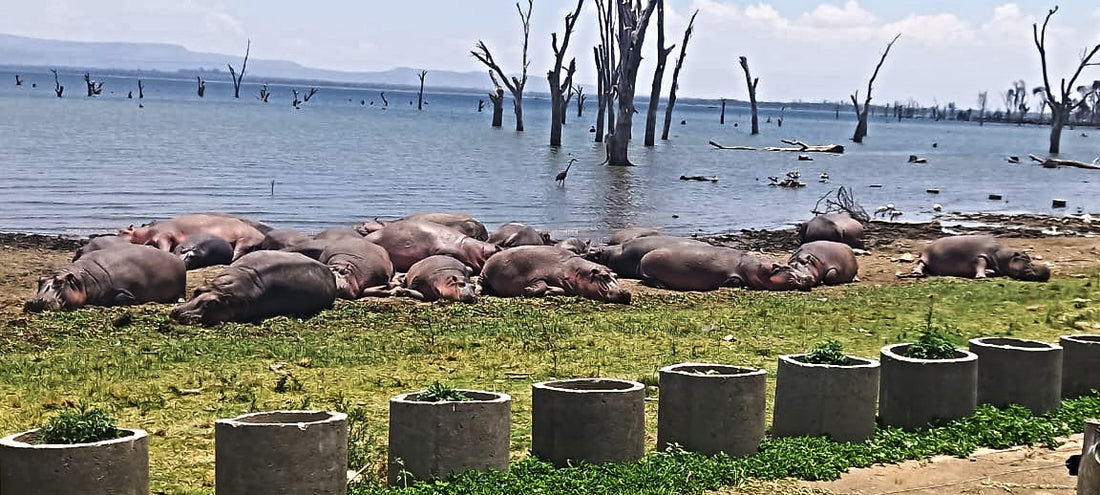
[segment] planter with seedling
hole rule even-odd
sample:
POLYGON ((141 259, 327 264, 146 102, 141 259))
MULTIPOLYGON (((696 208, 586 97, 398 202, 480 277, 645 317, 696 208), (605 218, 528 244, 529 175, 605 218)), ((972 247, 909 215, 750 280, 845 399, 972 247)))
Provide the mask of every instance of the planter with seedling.
POLYGON ((806 353, 780 356, 777 371, 772 431, 775 436, 816 436, 827 435, 837 442, 860 442, 872 437, 875 430, 875 414, 879 389, 880 363, 874 360, 844 354, 841 344, 832 338, 806 353))
POLYGON ((710 363, 681 363, 660 369, 657 448, 662 451, 674 444, 685 450, 710 455, 723 452, 731 456, 740 456, 756 452, 765 433, 766 399, 766 370, 710 363))

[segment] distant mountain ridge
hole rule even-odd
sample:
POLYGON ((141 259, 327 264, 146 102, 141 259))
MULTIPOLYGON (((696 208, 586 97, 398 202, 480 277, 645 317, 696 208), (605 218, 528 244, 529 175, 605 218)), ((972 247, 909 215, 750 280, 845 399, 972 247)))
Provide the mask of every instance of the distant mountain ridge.
MULTIPOLYGON (((27 66, 49 66, 174 72, 178 71, 211 70, 226 71, 229 63, 239 68, 244 53, 233 55, 193 52, 179 45, 159 43, 107 42, 78 42, 42 39, 0 34, 0 65, 27 66)), ((327 81, 341 83, 375 83, 387 85, 414 85, 420 83, 417 75, 420 69, 401 67, 383 71, 346 72, 312 68, 290 61, 249 58, 247 70, 252 76, 287 79, 327 81)), ((431 86, 490 90, 491 84, 485 72, 473 71, 465 72, 434 70, 429 69, 430 74, 425 83, 431 86)))

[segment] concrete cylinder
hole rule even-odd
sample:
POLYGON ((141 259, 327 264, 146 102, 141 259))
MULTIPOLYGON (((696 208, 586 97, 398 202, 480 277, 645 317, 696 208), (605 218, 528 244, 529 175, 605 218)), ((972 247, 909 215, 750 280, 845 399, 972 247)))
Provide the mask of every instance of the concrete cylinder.
POLYGON ((120 429, 123 434, 122 438, 82 444, 38 444, 38 428, 0 438, 0 493, 7 495, 57 495, 82 493, 93 494, 149 495, 148 437, 146 431, 135 429, 120 429))
POLYGON ((969 350, 978 356, 978 378, 977 403, 1002 407, 1011 404, 1018 404, 1030 410, 1037 416, 1056 409, 1060 406, 1061 396, 1063 349, 1057 345, 1040 341, 1001 337, 982 337, 969 340, 969 350))
POLYGON ((1063 363, 1061 392, 1062 398, 1074 398, 1091 394, 1094 389, 1100 389, 1100 360, 1100 335, 1094 334, 1065 335, 1060 337, 1059 344, 1063 349, 1063 363))
POLYGON ((231 419, 222 419, 215 422, 215 491, 216 495, 295 494, 342 495, 346 493, 347 464, 347 414, 323 411, 268 411, 242 415, 231 419))
POLYGON ((937 360, 917 359, 903 356, 909 342, 884 346, 880 352, 881 370, 880 374, 879 415, 884 425, 908 429, 926 427, 933 419, 949 420, 971 415, 976 410, 978 359, 974 353, 957 348, 954 358, 937 360))
POLYGON ((428 402, 418 400, 419 392, 398 395, 390 400, 388 449, 389 453, 388 481, 391 486, 416 479, 444 478, 451 474, 472 470, 508 471, 510 440, 511 397, 506 394, 471 390, 461 390, 469 400, 428 402))
POLYGON ((848 355, 849 365, 816 364, 803 362, 806 354, 780 355, 778 363, 772 431, 775 436, 816 436, 827 435, 837 442, 861 442, 873 436, 875 429, 875 417, 879 388, 880 362, 848 355))
POLYGON ((583 378, 535 383, 532 388, 532 453, 558 466, 565 466, 570 460, 593 463, 637 461, 644 453, 644 385, 633 381, 612 379, 583 378))
POLYGON ((766 370, 708 363, 682 363, 662 368, 659 373, 660 394, 659 398, 657 450, 664 450, 673 442, 688 451, 711 455, 723 452, 733 457, 755 453, 765 432, 766 400, 766 370))
POLYGON ((1085 421, 1084 438, 1078 474, 1077 495, 1100 495, 1100 419, 1089 419, 1085 421))

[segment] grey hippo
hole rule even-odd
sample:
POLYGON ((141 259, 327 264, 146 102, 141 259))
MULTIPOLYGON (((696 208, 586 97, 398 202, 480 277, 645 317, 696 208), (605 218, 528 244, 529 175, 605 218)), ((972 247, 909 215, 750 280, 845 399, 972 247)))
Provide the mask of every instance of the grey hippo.
POLYGON ((606 302, 629 304, 631 296, 607 267, 587 260, 573 252, 553 246, 522 246, 506 250, 489 258, 484 267, 480 280, 483 294, 504 297, 541 297, 547 295, 574 295, 606 302))
POLYGON ((1025 253, 1004 245, 994 237, 987 235, 961 235, 938 239, 927 245, 923 250, 913 270, 914 276, 935 275, 974 278, 984 278, 988 276, 1006 276, 1018 280, 1043 282, 1050 278, 1050 269, 1045 265, 1034 261, 1025 253))
POLYGON ((140 304, 148 302, 170 303, 176 301, 184 295, 186 284, 186 269, 183 261, 173 254, 147 246, 118 246, 86 253, 70 265, 50 275, 40 279, 36 295, 25 303, 24 312, 33 312, 55 310, 70 310, 88 306, 111 306, 140 304))
POLYGON ((655 249, 641 258, 640 267, 643 283, 655 287, 681 291, 709 291, 724 287, 737 287, 749 289, 777 291, 792 290, 809 290, 813 281, 806 275, 793 269, 788 265, 774 262, 731 248, 703 244, 699 246, 655 249))

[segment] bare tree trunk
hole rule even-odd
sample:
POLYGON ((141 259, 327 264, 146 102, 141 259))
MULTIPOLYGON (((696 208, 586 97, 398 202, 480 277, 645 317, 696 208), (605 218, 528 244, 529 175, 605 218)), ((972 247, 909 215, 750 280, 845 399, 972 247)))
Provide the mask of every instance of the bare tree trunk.
POLYGON ((584 94, 584 87, 578 84, 575 88, 577 98, 577 102, 576 106, 577 110, 577 118, 579 119, 583 117, 583 111, 586 98, 587 100, 587 95, 584 94))
POLYGON ((425 78, 428 71, 422 69, 418 75, 420 81, 420 85, 418 95, 418 102, 417 106, 418 110, 422 110, 423 102, 423 93, 425 78))
POLYGON ((246 47, 246 52, 239 76, 235 71, 234 67, 230 64, 227 64, 234 84, 234 97, 239 98, 241 82, 242 82, 246 67, 250 51, 250 39, 248 39, 246 47))
POLYGON ((492 71, 499 75, 505 85, 513 95, 516 120, 516 131, 522 132, 524 129, 522 113, 522 96, 527 79, 527 70, 530 63, 528 59, 528 51, 530 28, 530 18, 533 8, 533 0, 528 0, 528 9, 525 14, 519 3, 515 4, 523 26, 524 36, 522 51, 522 77, 514 77, 510 80, 494 59, 490 51, 483 41, 479 40, 476 46, 477 50, 470 52, 473 56, 485 65, 492 71))
POLYGON ((852 95, 852 102, 857 106, 858 120, 857 126, 853 137, 853 142, 858 143, 862 143, 862 139, 866 136, 868 126, 867 121, 870 108, 872 86, 876 77, 888 54, 890 49, 900 36, 900 32, 887 46, 878 63, 868 83, 867 92, 864 104, 862 110, 858 110, 859 105, 855 95, 852 95))
POLYGON ((721 104, 720 121, 720 125, 724 125, 725 116, 727 99, 725 98, 721 98, 721 104))
POLYGON ((144 95, 143 89, 144 91, 143 81, 140 79, 138 79, 139 97, 139 99, 143 99, 144 95))
POLYGON ((60 85, 58 75, 56 70, 51 69, 55 79, 55 93, 58 98, 62 98, 62 95, 64 90, 64 86, 60 85))
POLYGON ((604 71, 600 54, 599 47, 594 47, 596 68, 597 68, 597 117, 595 127, 596 134, 594 140, 596 142, 603 142, 606 127, 605 126, 606 104, 605 100, 607 91, 604 85, 604 79, 603 75, 604 71))
POLYGON ((655 140, 657 113, 659 104, 661 87, 668 56, 676 45, 665 48, 664 11, 664 0, 658 0, 657 9, 657 61, 652 82, 649 104, 647 108, 647 113, 644 142, 644 146, 654 146, 655 140))
POLYGON ((551 34, 551 47, 554 54, 554 65, 547 75, 551 98, 550 146, 560 146, 562 128, 565 118, 565 112, 567 104, 564 93, 572 87, 572 79, 576 69, 575 57, 569 62, 564 84, 561 80, 562 67, 572 33, 582 7, 585 0, 578 0, 575 10, 565 16, 565 28, 559 48, 557 32, 551 34))
POLYGON ((687 46, 693 31, 693 24, 698 11, 697 9, 693 14, 689 23, 685 30, 680 53, 674 69, 670 91, 664 119, 662 134, 662 140, 668 140, 669 133, 674 105, 675 105, 678 87, 678 77, 686 55, 687 46))
POLYGON ((383 102, 383 106, 388 107, 388 101, 385 96, 385 92, 380 92, 380 98, 381 98, 383 102))
POLYGON ((318 92, 318 88, 311 88, 308 93, 305 94, 303 98, 303 102, 309 102, 312 97, 318 92))
POLYGON ((200 98, 204 97, 205 89, 205 83, 201 77, 202 76, 197 76, 197 93, 200 98))
POLYGON ((598 78, 602 82, 601 97, 601 111, 604 116, 605 125, 600 126, 596 138, 596 142, 603 142, 612 131, 616 124, 615 104, 618 96, 615 87, 620 76, 619 72, 616 42, 621 25, 616 14, 616 0, 595 0, 597 8, 597 16, 601 43, 595 49, 597 60, 598 78))
POLYGON ((1037 25, 1033 23, 1033 36, 1035 45, 1040 55, 1046 100, 1051 109, 1051 128, 1049 154, 1058 154, 1060 149, 1060 140, 1062 129, 1074 110, 1082 102, 1074 102, 1070 92, 1075 88, 1075 83, 1085 66, 1097 65, 1089 62, 1100 49, 1100 44, 1082 52, 1080 63, 1072 77, 1067 81, 1062 79, 1060 91, 1060 99, 1055 99, 1048 75, 1045 45, 1045 31, 1050 18, 1059 10, 1057 6, 1049 10, 1040 32, 1037 25))
POLYGON ((490 93, 489 97, 493 107, 492 127, 502 127, 503 103, 504 95, 504 91, 494 73, 490 70, 489 74, 495 87, 494 93, 490 93))
POLYGON ((16 86, 21 86, 23 82, 19 74, 15 74, 15 82, 16 86))
POLYGON ((740 64, 744 71, 750 100, 751 112, 751 134, 755 135, 759 134, 758 119, 758 108, 756 96, 756 91, 759 79, 752 79, 746 56, 741 56, 739 59, 740 64))
POLYGON ((100 95, 102 90, 103 82, 96 83, 90 79, 90 73, 86 72, 84 75, 84 79, 86 83, 87 89, 87 96, 90 97, 100 95))
MULTIPOLYGON (((568 107, 574 95, 573 75, 571 72, 567 80, 568 88, 562 103, 561 118, 561 124, 563 125, 567 124, 567 119, 568 107)), ((575 72, 575 57, 572 61, 573 69, 575 72)))
POLYGON ((640 2, 635 3, 630 0, 618 0, 618 22, 620 27, 618 39, 619 64, 617 69, 618 79, 614 86, 618 101, 618 117, 607 144, 607 153, 608 165, 619 166, 631 166, 628 156, 628 150, 632 127, 632 117, 635 112, 634 99, 638 69, 641 62, 646 30, 654 9, 659 0, 649 0, 644 10, 640 2))

